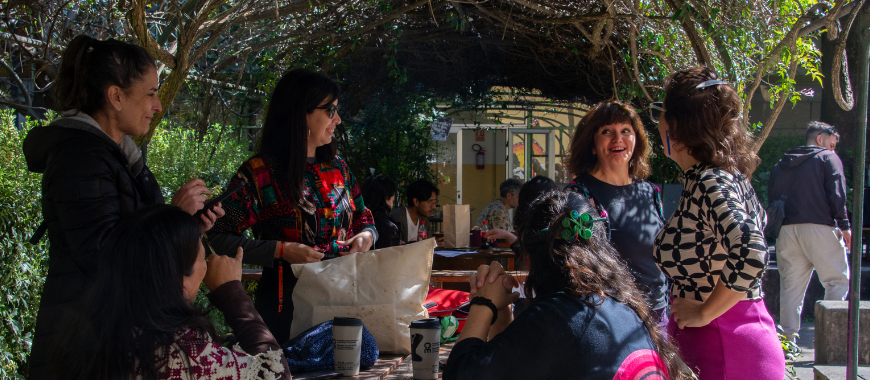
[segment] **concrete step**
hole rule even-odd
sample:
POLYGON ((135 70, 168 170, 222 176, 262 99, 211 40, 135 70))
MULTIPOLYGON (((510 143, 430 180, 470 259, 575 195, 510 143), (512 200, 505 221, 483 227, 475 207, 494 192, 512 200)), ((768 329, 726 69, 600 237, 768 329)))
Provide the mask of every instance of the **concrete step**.
MULTIPOLYGON (((814 380, 843 380, 847 379, 847 367, 844 365, 816 365, 814 368, 814 380)), ((859 366, 858 371, 858 379, 866 380, 870 380, 870 366, 859 366)))

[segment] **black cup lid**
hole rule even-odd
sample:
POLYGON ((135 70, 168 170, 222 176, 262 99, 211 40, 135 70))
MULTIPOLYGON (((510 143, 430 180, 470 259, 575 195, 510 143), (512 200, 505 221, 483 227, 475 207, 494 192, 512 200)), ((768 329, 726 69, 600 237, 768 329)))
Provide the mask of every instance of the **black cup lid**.
POLYGON ((343 317, 334 317, 333 322, 333 326, 363 326, 362 320, 357 318, 343 317))
POLYGON ((410 328, 429 329, 441 329, 441 325, 440 321, 436 318, 428 318, 424 319, 419 319, 414 321, 410 324, 410 328))

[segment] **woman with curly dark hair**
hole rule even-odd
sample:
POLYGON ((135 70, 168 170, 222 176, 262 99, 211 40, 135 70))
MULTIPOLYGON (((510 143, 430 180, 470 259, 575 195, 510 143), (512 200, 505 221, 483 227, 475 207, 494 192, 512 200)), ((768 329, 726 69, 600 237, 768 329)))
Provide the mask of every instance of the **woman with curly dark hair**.
POLYGON ((650 173, 649 158, 650 148, 640 117, 631 105, 617 101, 604 101, 593 106, 578 124, 570 144, 569 155, 566 160, 567 167, 576 177, 565 189, 579 193, 592 200, 599 210, 600 215, 606 218, 611 242, 628 266, 634 278, 636 286, 642 291, 656 319, 663 324, 667 322, 667 310, 668 302, 666 278, 656 264, 652 254, 654 239, 665 223, 659 188, 645 179, 650 173))
POLYGON ((688 365, 703 379, 783 379, 785 363, 774 325, 762 299, 761 279, 768 261, 767 246, 762 232, 766 223, 766 214, 757 200, 749 179, 759 160, 749 146, 749 134, 740 119, 740 99, 735 90, 708 68, 698 67, 678 72, 666 82, 664 104, 653 104, 652 110, 664 111, 658 116, 660 132, 666 154, 683 169, 684 184, 679 206, 655 240, 655 258, 660 267, 672 281, 672 315, 668 328, 688 365))
POLYGON ((597 210, 581 195, 570 192, 550 192, 539 197, 531 206, 519 231, 522 255, 528 257, 530 267, 525 292, 533 303, 514 320, 509 306, 520 294, 510 292, 517 282, 496 263, 482 266, 470 280, 473 299, 467 322, 447 362, 444 379, 677 379, 688 378, 692 373, 681 363, 675 349, 659 331, 643 297, 631 281, 625 281, 630 275, 614 248, 609 244, 603 220, 597 216, 597 210))

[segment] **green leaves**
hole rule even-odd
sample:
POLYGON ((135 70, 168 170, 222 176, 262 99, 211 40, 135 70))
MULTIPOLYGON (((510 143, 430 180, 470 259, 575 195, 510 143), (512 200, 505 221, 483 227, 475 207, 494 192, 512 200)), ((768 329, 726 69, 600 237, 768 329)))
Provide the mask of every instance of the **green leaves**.
POLYGON ((40 199, 41 175, 28 172, 21 147, 23 139, 36 122, 28 121, 22 131, 15 130, 13 112, 0 110, 0 288, 4 289, 4 297, 0 298, 0 317, 4 322, 0 327, 0 378, 22 378, 26 372, 25 364, 35 326, 38 305, 47 269, 47 256, 46 243, 31 245, 27 241, 42 219, 40 199))

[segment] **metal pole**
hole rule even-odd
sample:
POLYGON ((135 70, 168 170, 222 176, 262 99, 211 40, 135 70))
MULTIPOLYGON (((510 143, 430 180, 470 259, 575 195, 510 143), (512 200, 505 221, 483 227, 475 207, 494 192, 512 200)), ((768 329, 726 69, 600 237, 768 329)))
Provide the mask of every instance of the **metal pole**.
MULTIPOLYGON (((870 76, 870 30, 865 27, 858 35, 861 50, 858 59, 859 80, 856 100, 858 108, 858 118, 859 122, 856 151, 853 168, 852 232, 851 257, 851 280, 849 296, 848 347, 847 372, 850 380, 858 380, 859 346, 860 290, 862 239, 864 184, 866 149, 866 136, 868 112, 868 76, 870 76)), ((861 11, 867 14, 870 8, 866 7, 861 11)), ((861 17, 866 18, 866 14, 861 17)))

